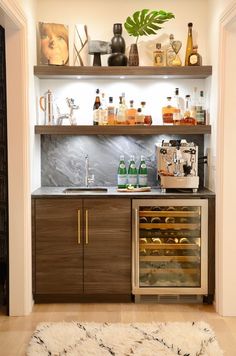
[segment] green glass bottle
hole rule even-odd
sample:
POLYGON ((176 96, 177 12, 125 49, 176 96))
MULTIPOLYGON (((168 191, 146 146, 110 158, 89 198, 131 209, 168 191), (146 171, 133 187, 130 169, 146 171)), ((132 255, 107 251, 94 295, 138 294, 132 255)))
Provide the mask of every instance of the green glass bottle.
POLYGON ((134 157, 135 156, 131 155, 130 160, 130 162, 128 170, 128 184, 134 186, 132 187, 137 187, 137 169, 135 163, 134 157))
POLYGON ((141 159, 138 172, 138 177, 139 187, 146 187, 147 185, 147 165, 146 165, 144 156, 141 156, 141 159))
POLYGON ((118 188, 126 188, 127 182, 127 171, 124 158, 124 155, 120 155, 120 160, 118 168, 117 178, 118 184, 118 188))

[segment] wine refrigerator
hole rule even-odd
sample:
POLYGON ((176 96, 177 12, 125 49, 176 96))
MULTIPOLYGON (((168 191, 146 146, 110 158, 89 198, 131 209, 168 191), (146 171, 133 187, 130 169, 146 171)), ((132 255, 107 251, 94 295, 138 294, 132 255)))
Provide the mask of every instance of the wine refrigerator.
POLYGON ((133 199, 133 235, 132 258, 132 292, 135 296, 148 295, 179 295, 207 295, 208 289, 208 199, 133 199))

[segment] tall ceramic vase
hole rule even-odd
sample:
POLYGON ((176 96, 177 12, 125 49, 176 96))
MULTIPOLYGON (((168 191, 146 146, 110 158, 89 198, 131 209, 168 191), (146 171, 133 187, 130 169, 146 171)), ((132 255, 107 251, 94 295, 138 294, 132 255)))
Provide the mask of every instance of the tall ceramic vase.
POLYGON ((138 47, 136 43, 132 44, 131 45, 129 55, 129 57, 128 62, 129 66, 139 66, 139 60, 138 47))

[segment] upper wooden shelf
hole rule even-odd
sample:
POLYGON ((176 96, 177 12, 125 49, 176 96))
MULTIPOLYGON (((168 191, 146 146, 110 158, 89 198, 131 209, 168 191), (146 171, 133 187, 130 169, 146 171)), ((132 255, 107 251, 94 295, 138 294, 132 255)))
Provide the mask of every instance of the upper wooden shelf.
POLYGON ((86 66, 82 67, 78 66, 58 66, 48 65, 46 66, 34 66, 34 75, 41 79, 79 79, 83 77, 88 78, 93 78, 97 77, 102 78, 114 78, 118 77, 123 79, 124 77, 139 78, 161 78, 168 79, 166 78, 199 79, 203 79, 209 77, 212 73, 212 66, 194 66, 172 67, 139 66, 135 67, 122 67, 118 66, 110 67, 100 66, 102 67, 90 66, 86 66))
POLYGON ((58 135, 143 135, 176 134, 190 135, 199 134, 211 134, 211 125, 184 126, 186 125, 163 125, 141 126, 94 126, 90 125, 78 126, 56 126, 58 125, 50 126, 43 125, 39 126, 35 126, 35 134, 58 135))

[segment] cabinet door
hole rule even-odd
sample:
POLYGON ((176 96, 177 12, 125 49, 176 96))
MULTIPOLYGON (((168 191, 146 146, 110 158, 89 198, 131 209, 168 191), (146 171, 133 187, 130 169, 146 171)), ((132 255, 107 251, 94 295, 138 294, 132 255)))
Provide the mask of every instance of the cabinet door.
POLYGON ((112 199, 88 199, 84 200, 84 231, 85 235, 84 254, 84 293, 89 294, 131 294, 131 199, 112 199))
POLYGON ((36 278, 36 294, 78 294, 83 293, 83 242, 81 232, 81 226, 80 215, 82 218, 82 200, 76 199, 37 199, 35 209, 35 258, 36 264, 35 268, 36 278))

